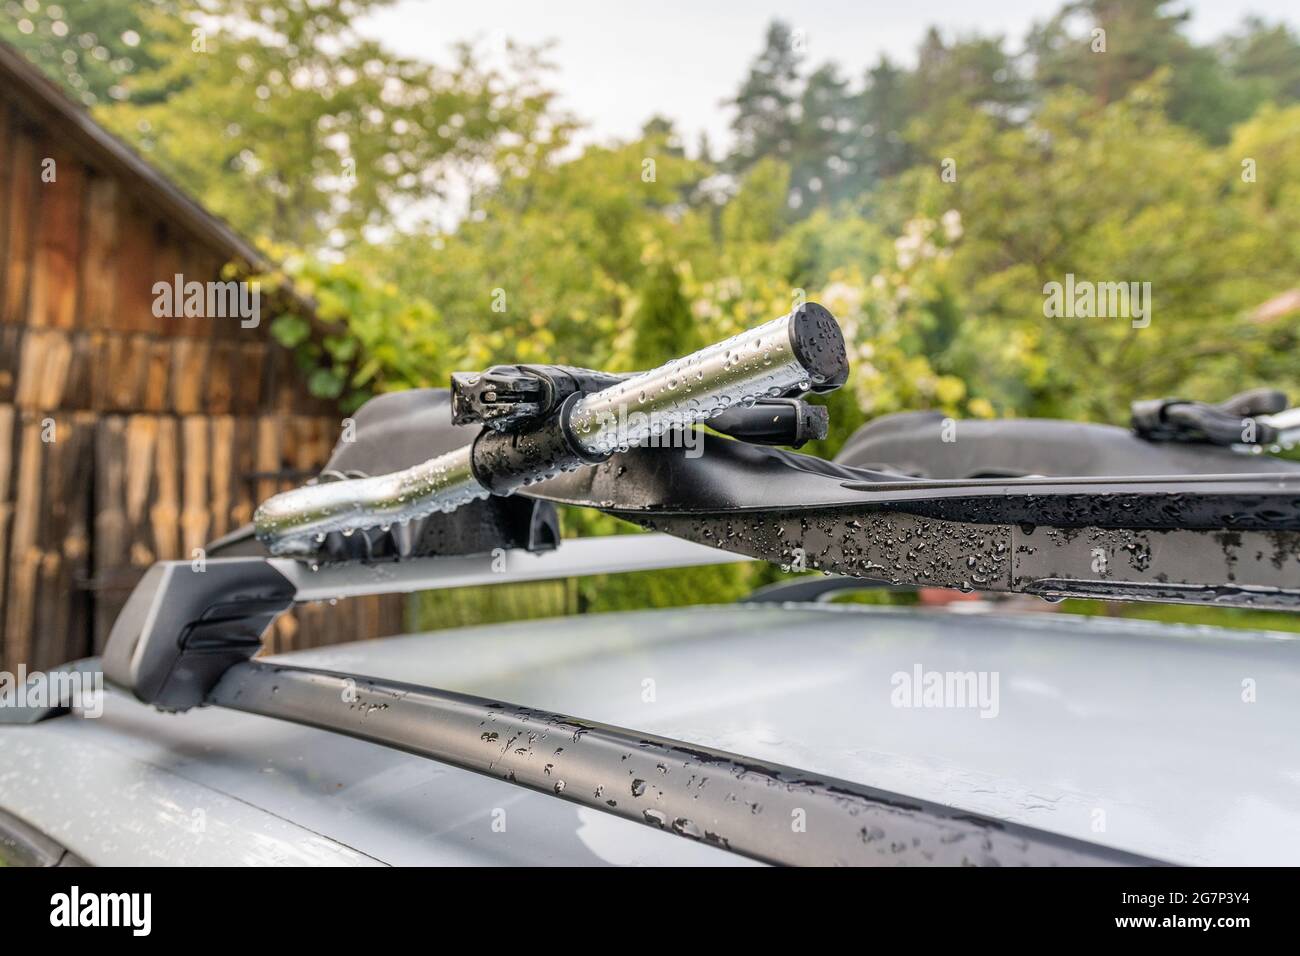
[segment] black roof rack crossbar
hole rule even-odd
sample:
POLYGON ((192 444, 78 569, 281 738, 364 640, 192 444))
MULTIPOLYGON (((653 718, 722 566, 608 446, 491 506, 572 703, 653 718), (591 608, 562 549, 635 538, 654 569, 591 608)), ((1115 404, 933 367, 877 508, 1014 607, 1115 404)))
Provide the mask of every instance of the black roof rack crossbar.
POLYGON ((1156 865, 1150 858, 887 791, 705 747, 514 704, 403 683, 303 667, 252 661, 231 666, 211 693, 208 703, 334 732, 423 756, 768 863, 796 865, 1156 865))

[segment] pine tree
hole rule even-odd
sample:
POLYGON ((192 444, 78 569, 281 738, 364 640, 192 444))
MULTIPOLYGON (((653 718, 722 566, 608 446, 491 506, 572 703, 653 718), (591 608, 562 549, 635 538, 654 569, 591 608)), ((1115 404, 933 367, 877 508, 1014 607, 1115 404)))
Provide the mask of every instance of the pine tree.
POLYGON ((633 315, 634 341, 632 351, 632 362, 637 369, 654 368, 670 359, 693 351, 700 345, 689 303, 683 292, 680 277, 670 261, 662 260, 651 265, 647 270, 638 289, 638 303, 633 315))
POLYGON ((729 163, 734 172, 743 173, 762 158, 775 157, 788 160, 795 144, 798 127, 798 102, 802 55, 795 49, 794 36, 788 25, 776 20, 768 28, 764 49, 752 64, 749 74, 732 103, 738 113, 731 124, 737 141, 729 163))

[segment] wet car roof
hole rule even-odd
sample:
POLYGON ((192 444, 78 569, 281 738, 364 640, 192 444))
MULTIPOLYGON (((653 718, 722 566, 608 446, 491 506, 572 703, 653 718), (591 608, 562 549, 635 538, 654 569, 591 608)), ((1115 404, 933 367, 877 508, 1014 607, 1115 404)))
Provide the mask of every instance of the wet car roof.
MULTIPOLYGON (((383 677, 492 697, 715 747, 899 792, 1176 862, 1195 863, 1283 863, 1300 853, 1300 746, 1293 733, 1300 710, 1300 642, 1287 635, 1033 614, 1003 616, 840 605, 702 607, 533 621, 427 633, 282 655, 274 660, 383 677), (993 694, 971 706, 929 706, 911 685, 934 674, 975 674, 993 694), (1254 702, 1243 700, 1243 681, 1253 681, 1254 702)), ((313 729, 214 708, 167 716, 114 693, 99 720, 59 719, 28 727, 0 727, 0 803, 93 862, 580 863, 746 863, 733 855, 455 768, 313 729)))

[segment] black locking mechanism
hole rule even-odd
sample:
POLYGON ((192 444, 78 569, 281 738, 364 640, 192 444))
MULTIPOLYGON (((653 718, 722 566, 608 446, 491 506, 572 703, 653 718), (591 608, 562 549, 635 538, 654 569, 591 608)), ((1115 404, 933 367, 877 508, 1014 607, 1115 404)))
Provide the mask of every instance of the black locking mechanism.
POLYGON ((552 413, 572 394, 598 392, 629 376, 567 366, 547 365, 499 365, 482 372, 458 372, 451 375, 451 407, 453 425, 481 424, 503 432, 515 431, 552 413))
MULTIPOLYGON (((639 373, 618 374, 568 366, 546 365, 499 365, 482 372, 458 372, 451 376, 451 406, 454 425, 484 425, 501 433, 515 433, 555 412, 573 394, 592 394, 639 373)), ((715 431, 752 444, 800 447, 808 441, 826 438, 829 418, 824 407, 812 405, 796 397, 764 398, 748 406, 736 405, 706 423, 715 431)))

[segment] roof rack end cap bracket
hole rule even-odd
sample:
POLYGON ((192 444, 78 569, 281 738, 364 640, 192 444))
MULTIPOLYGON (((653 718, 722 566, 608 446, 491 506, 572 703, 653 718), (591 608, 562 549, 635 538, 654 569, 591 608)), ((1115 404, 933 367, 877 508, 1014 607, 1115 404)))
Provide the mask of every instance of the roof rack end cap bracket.
POLYGON ((264 558, 212 559, 200 565, 182 561, 163 561, 151 566, 134 590, 113 625, 102 659, 105 676, 110 682, 129 690, 139 699, 164 710, 183 711, 202 703, 229 666, 250 658, 261 648, 261 635, 275 618, 293 604, 297 592, 291 581, 264 558))

